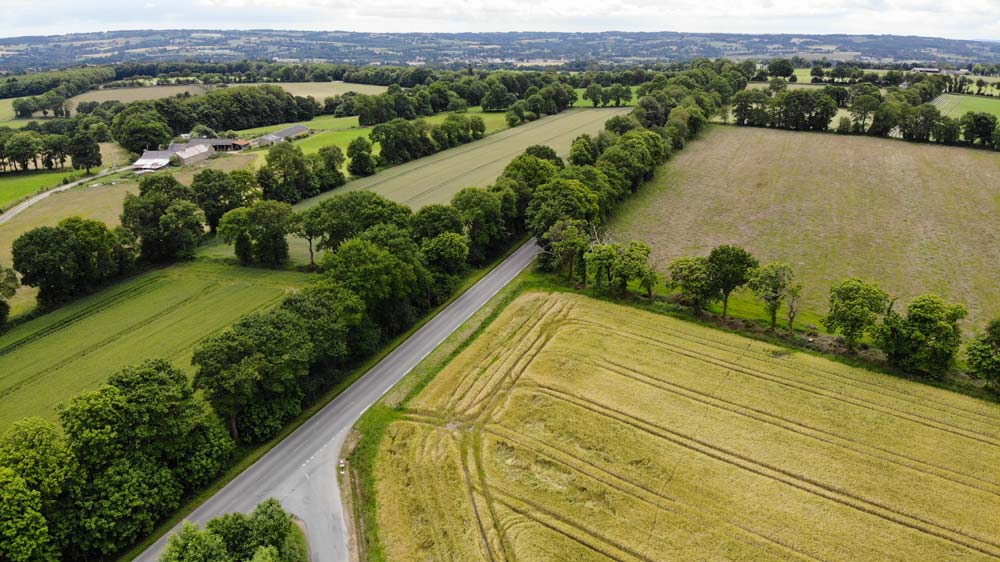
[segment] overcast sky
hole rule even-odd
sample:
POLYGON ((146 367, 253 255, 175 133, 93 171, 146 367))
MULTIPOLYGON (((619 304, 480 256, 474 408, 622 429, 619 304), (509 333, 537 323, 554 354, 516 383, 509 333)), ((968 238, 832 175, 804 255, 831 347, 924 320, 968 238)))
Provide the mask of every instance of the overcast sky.
POLYGON ((1000 39, 1000 0, 726 0, 714 2, 699 0, 77 0, 0 0, 0 37, 127 29, 177 28, 194 29, 249 29, 253 28, 403 32, 408 31, 454 32, 459 31, 599 31, 603 30, 768 33, 850 33, 916 35, 973 39, 1000 39))

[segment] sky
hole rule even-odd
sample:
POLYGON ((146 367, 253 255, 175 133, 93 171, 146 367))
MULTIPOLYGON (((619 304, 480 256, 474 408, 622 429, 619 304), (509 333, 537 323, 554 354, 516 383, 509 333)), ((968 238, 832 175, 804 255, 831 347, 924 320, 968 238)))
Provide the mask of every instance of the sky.
POLYGON ((721 0, 207 0, 0 0, 0 37, 130 29, 288 29, 403 32, 514 31, 662 31, 817 34, 836 33, 916 35, 965 39, 1000 39, 1000 0, 721 0))

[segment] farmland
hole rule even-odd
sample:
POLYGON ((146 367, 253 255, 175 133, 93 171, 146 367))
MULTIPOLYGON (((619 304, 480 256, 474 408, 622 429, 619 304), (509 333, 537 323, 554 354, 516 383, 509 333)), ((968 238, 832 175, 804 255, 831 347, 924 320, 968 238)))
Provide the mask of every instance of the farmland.
POLYGON ((4 209, 26 197, 44 189, 60 185, 65 178, 83 177, 83 173, 69 168, 62 170, 45 170, 0 174, 0 209, 4 209))
POLYGON ((934 292, 969 307, 968 328, 980 328, 1000 313, 1000 248, 995 227, 1000 217, 1000 155, 995 153, 874 138, 715 126, 659 170, 658 175, 620 208, 609 226, 618 240, 641 239, 652 245, 654 262, 662 272, 669 261, 679 256, 705 255, 718 244, 741 244, 764 261, 781 260, 791 264, 804 285, 803 311, 825 314, 829 286, 845 277, 856 276, 875 281, 904 304, 919 294, 934 292))
POLYGON ((206 337, 226 327, 243 315, 275 304, 290 290, 304 286, 311 279, 307 274, 250 269, 207 262, 194 262, 151 271, 19 325, 0 336, 0 431, 15 420, 29 416, 55 417, 55 406, 83 390, 94 388, 120 368, 154 357, 167 359, 182 369, 190 370, 190 357, 193 346, 206 337))
POLYGON ((338 81, 330 82, 280 82, 240 84, 235 85, 271 85, 278 86, 295 96, 312 97, 321 103, 325 98, 351 92, 370 95, 380 94, 388 90, 385 86, 350 83, 338 81))
MULTIPOLYGON (((492 135, 484 139, 397 166, 370 177, 356 180, 331 193, 362 189, 371 190, 416 209, 429 204, 448 202, 455 193, 464 187, 489 185, 494 181, 511 159, 530 145, 541 144, 550 146, 563 156, 567 154, 573 139, 583 133, 596 133, 602 129, 605 121, 612 116, 628 113, 628 108, 610 108, 605 109, 571 110, 492 135)), ((324 195, 306 201, 305 205, 318 203, 324 195)))
MULTIPOLYGON (((363 189, 370 190, 395 201, 406 204, 415 210, 428 204, 449 202, 455 193, 466 187, 484 187, 493 183, 511 159, 530 145, 543 144, 550 146, 563 156, 567 154, 573 139, 583 133, 597 133, 610 116, 629 112, 627 108, 571 110, 511 129, 504 130, 480 140, 384 170, 372 176, 353 180, 340 188, 300 202, 294 207, 298 210, 315 205, 334 194, 363 189)), ((289 238, 291 258, 295 263, 308 263, 308 245, 303 239, 289 238)), ((200 255, 219 257, 232 257, 232 248, 215 242, 199 249, 200 255)))
POLYGON ((1000 508, 1000 406, 659 315, 567 294, 527 293, 516 299, 395 416, 381 436, 372 469, 379 544, 386 560, 577 560, 824 560, 831 561, 986 560, 1000 556, 1000 536, 993 517, 1000 508))
POLYGON ((74 109, 80 102, 101 102, 115 100, 125 103, 142 100, 151 100, 172 97, 182 94, 198 95, 207 92, 207 87, 199 85, 161 85, 156 86, 125 88, 117 88, 97 89, 72 97, 69 101, 74 109))
POLYGON ((942 114, 955 118, 959 118, 968 112, 984 112, 1000 117, 1000 98, 996 98, 966 95, 944 94, 935 99, 933 103, 938 107, 942 114))

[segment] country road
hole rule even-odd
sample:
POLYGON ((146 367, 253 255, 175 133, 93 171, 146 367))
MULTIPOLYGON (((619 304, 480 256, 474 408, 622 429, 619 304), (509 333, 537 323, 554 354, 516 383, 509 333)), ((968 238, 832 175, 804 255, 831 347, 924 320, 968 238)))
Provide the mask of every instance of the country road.
MULTIPOLYGON (((284 508, 303 520, 307 530, 312 562, 348 562, 347 533, 337 481, 337 456, 349 430, 362 413, 366 410, 534 260, 539 250, 533 240, 516 251, 438 314, 300 427, 188 516, 186 520, 201 523, 228 512, 250 512, 260 501, 273 496, 280 500, 284 508)), ((155 562, 168 539, 165 535, 135 559, 141 562, 155 562)))

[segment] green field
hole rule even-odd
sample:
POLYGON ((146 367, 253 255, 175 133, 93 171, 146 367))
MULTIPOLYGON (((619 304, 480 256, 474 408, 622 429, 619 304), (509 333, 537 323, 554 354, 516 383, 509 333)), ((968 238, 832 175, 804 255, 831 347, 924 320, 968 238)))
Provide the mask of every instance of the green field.
POLYGON ((55 406, 81 391, 95 387, 120 368, 153 357, 166 358, 179 367, 190 371, 190 357, 193 347, 204 338, 223 329, 245 314, 276 304, 290 290, 304 286, 311 278, 308 274, 255 269, 204 262, 193 262, 151 271, 74 302, 55 311, 19 325, 0 336, 0 429, 18 419, 29 416, 55 417, 55 406))
MULTIPOLYGON (((491 184, 513 158, 530 145, 539 144, 550 146, 563 156, 567 155, 573 139, 584 133, 597 134, 610 116, 628 113, 629 108, 609 108, 605 109, 574 109, 493 134, 483 139, 385 170, 374 176, 358 179, 331 193, 360 189, 371 190, 416 209, 429 204, 448 202, 455 193, 465 187, 476 186, 482 187, 491 184)), ((303 202, 307 207, 330 195, 325 194, 303 202)))
POLYGON ((374 496, 362 510, 374 517, 380 544, 375 546, 387 562, 430 560, 556 562, 715 560, 867 562, 928 560, 941 561, 985 561, 1000 557, 1000 536, 995 517, 1000 508, 1000 406, 664 316, 569 294, 527 293, 519 297, 410 401, 392 410, 389 426, 371 438, 378 448, 371 469, 374 496))
POLYGON ((940 110, 942 114, 955 118, 959 118, 968 112, 984 112, 1000 117, 1000 98, 987 97, 967 95, 944 94, 932 101, 940 110))
POLYGON ((345 117, 335 117, 331 115, 322 115, 307 121, 280 124, 256 128, 237 131, 236 132, 240 138, 252 139, 260 136, 287 128, 294 125, 303 125, 315 131, 320 131, 342 129, 357 128, 359 125, 357 116, 345 117))
POLYGON ((765 129, 714 126, 658 171, 657 177, 621 206, 609 226, 618 240, 640 239, 652 245, 654 262, 662 273, 672 258, 706 254, 718 244, 743 244, 763 261, 780 260, 790 263, 804 284, 803 309, 814 317, 826 313, 829 286, 845 278, 857 276, 877 282, 904 306, 917 295, 933 291, 970 308, 966 328, 979 328, 1000 313, 1000 246, 994 243, 1000 216, 1000 154, 955 147, 905 143, 888 139, 795 132, 765 129))
POLYGON ((0 173, 0 209, 5 209, 23 199, 40 191, 61 185, 66 178, 78 178, 83 177, 84 173, 70 168, 60 170, 47 170, 10 173, 0 173))
MULTIPOLYGON (((357 117, 341 118, 313 124, 323 118, 318 118, 304 124, 315 130, 322 126, 326 129, 300 140, 294 141, 307 154, 314 153, 326 146, 336 145, 346 152, 347 147, 351 141, 358 137, 368 137, 373 127, 358 127, 357 122, 357 117), (342 123, 348 128, 336 126, 342 123)), ((484 113, 478 106, 469 110, 467 115, 476 115, 483 118, 486 128, 486 135, 508 128, 503 112, 484 113)), ((439 124, 445 120, 450 113, 440 113, 435 115, 421 118, 424 122, 432 125, 439 124)), ((378 147, 376 143, 375 151, 377 155, 378 147)))

